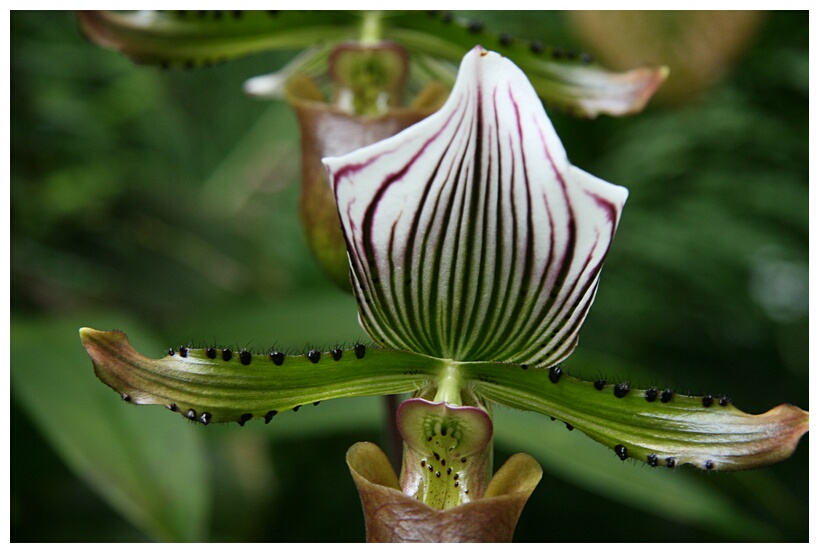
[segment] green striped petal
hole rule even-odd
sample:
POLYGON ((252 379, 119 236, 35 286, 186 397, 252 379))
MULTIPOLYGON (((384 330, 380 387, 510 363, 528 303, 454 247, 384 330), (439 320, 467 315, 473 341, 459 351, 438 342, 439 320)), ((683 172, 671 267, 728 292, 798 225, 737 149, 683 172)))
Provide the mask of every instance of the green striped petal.
POLYGON ((324 42, 338 42, 355 36, 360 16, 354 12, 340 11, 192 11, 141 11, 123 12, 101 11, 79 11, 78 16, 81 29, 96 44, 122 52, 137 63, 184 67, 206 66, 242 56, 270 50, 297 49, 313 47, 324 42))
POLYGON ((536 94, 525 75, 509 60, 476 47, 464 58, 451 97, 439 112, 393 137, 342 157, 325 159, 347 243, 362 327, 380 345, 455 360, 490 360, 550 366, 568 356, 576 345, 579 328, 595 296, 600 271, 628 193, 624 188, 607 183, 572 166, 536 94))
POLYGON ((669 389, 634 389, 626 383, 587 382, 563 374, 560 368, 534 369, 489 363, 462 363, 458 368, 476 394, 506 406, 545 414, 566 423, 569 429, 577 429, 609 448, 622 460, 635 459, 657 467, 674 467, 689 464, 704 470, 732 471, 756 468, 779 462, 791 456, 801 438, 809 430, 809 413, 792 405, 784 404, 756 416, 739 410, 725 397, 683 395, 669 389))
POLYGON ((328 352, 312 350, 302 355, 288 355, 274 351, 264 355, 213 348, 202 349, 182 348, 171 350, 163 359, 151 359, 136 353, 123 332, 106 332, 84 328, 79 331, 85 348, 92 360, 97 377, 120 394, 123 399, 133 404, 159 404, 192 420, 204 423, 237 422, 242 425, 251 419, 263 417, 268 423, 276 414, 289 410, 298 410, 302 405, 340 398, 403 393, 417 390, 441 370, 441 361, 411 353, 391 351, 358 345, 347 350, 335 349, 328 352))

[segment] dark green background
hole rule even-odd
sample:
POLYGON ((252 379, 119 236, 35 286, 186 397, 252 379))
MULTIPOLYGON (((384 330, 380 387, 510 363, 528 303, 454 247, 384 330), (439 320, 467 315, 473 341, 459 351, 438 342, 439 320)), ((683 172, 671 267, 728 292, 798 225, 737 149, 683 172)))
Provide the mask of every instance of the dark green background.
MULTIPOLYGON (((70 12, 11 12, 11 541, 137 541, 169 538, 226 541, 358 541, 364 536, 358 499, 343 460, 346 448, 358 440, 382 441, 382 411, 379 399, 345 401, 287 414, 269 425, 200 427, 158 408, 133 408, 95 380, 76 331, 83 325, 128 331, 138 349, 157 358, 167 346, 217 344, 245 347, 327 345, 361 338, 353 300, 327 284, 306 249, 297 218, 298 132, 294 117, 285 104, 255 101, 241 95, 243 79, 279 68, 293 53, 257 55, 214 68, 188 72, 139 67, 84 40, 70 12), (89 452, 119 467, 118 454, 152 475, 158 507, 172 505, 186 531, 169 537, 132 524, 106 502, 116 488, 82 457, 89 452), (138 451, 156 435, 159 458, 150 462, 138 451)), ((806 12, 769 13, 749 48, 714 86, 694 98, 654 104, 634 118, 581 121, 550 113, 574 164, 631 191, 578 351, 564 366, 572 374, 674 388, 681 392, 727 394, 745 411, 760 412, 787 401, 808 410, 808 18, 806 12)), ((516 537, 520 541, 806 541, 808 537, 808 437, 804 438, 793 458, 770 469, 738 474, 705 474, 686 467, 665 475, 670 487, 640 488, 652 469, 632 461, 625 463, 577 433, 557 432, 549 419, 501 411, 498 415, 498 462, 531 440, 546 474, 523 514, 516 537), (674 511, 684 502, 703 503, 700 518, 674 511), (659 511, 648 498, 668 505, 659 511)), ((510 14, 487 17, 487 32, 507 31, 563 45, 583 47, 560 13, 510 14)))

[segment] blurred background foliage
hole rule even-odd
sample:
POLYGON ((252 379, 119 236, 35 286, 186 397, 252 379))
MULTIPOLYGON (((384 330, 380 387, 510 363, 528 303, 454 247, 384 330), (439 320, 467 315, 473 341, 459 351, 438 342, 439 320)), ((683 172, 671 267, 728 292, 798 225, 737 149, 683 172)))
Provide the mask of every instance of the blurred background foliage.
MULTIPOLYGON (((11 541, 362 541, 364 533, 358 498, 344 462, 345 449, 358 440, 384 441, 381 398, 329 402, 264 424, 197 426, 159 408, 128 406, 95 378, 76 331, 82 326, 123 329, 141 352, 159 357, 168 346, 216 344, 251 348, 329 346, 362 338, 354 301, 328 284, 307 251, 297 216, 299 157, 296 119, 284 103, 253 101, 240 93, 243 79, 280 68, 295 52, 257 55, 212 68, 192 71, 145 68, 85 41, 71 12, 11 12, 11 541)), ((630 197, 579 347, 564 367, 574 375, 674 388, 679 392, 726 394, 744 411, 761 412, 786 401, 808 410, 808 15, 801 12, 742 14, 609 13, 496 13, 475 15, 485 22, 481 44, 491 49, 499 31, 587 51, 616 69, 648 62, 670 65, 668 85, 642 115, 584 121, 550 113, 574 165, 630 189, 630 197)), ((499 409, 497 413, 497 463, 518 450, 536 455, 545 469, 544 478, 524 511, 515 539, 522 541, 806 541, 808 537, 808 436, 791 459, 769 469, 737 474, 704 474, 688 467, 670 471, 618 460, 612 452, 546 418, 499 409)))

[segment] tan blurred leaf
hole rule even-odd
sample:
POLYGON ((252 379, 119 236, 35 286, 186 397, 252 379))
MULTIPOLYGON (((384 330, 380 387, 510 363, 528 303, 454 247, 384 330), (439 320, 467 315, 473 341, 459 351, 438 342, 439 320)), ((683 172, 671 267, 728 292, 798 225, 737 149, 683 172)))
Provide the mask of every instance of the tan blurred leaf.
POLYGON ((640 64, 665 65, 670 68, 670 75, 657 94, 658 100, 676 102, 683 101, 704 90, 722 76, 749 46, 765 15, 757 11, 577 11, 567 13, 568 21, 600 60, 616 69, 626 69, 640 64))

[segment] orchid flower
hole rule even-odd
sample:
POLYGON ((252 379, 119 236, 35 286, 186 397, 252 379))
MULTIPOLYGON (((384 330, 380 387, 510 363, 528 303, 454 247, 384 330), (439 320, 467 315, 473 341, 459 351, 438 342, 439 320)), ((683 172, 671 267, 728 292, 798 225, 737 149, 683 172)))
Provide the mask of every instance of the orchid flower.
MULTIPOLYGON (((515 60, 530 77, 540 97, 550 105, 590 118, 600 114, 621 115, 640 112, 669 72, 665 67, 643 67, 620 73, 608 71, 595 64, 589 54, 547 45, 538 39, 526 40, 503 33, 492 33, 482 22, 458 17, 451 12, 297 11, 190 11, 136 11, 128 12, 88 11, 78 12, 80 25, 85 34, 97 44, 120 51, 139 64, 176 68, 207 67, 247 55, 276 50, 304 50, 282 70, 250 79, 246 84, 246 92, 257 97, 283 97, 286 79, 295 73, 312 74, 324 66, 334 47, 352 41, 365 47, 387 42, 398 45, 409 53, 413 85, 419 89, 432 79, 449 86, 454 80, 456 65, 465 51, 478 41, 491 42, 499 51, 515 60)), ((380 77, 393 84, 392 71, 387 67, 380 77)), ((355 78, 345 81, 350 91, 356 91, 355 78)))
MULTIPOLYGON (((444 512, 461 521, 465 506, 504 497, 527 497, 540 475, 526 458, 515 458, 515 468, 501 469, 491 482, 492 405, 497 404, 555 417, 611 449, 617 457, 669 468, 689 464, 703 470, 743 470, 777 462, 789 457, 808 428, 808 412, 783 404, 759 416, 743 413, 724 397, 682 395, 669 390, 635 389, 624 383, 582 381, 563 372, 560 364, 577 345, 580 328, 597 292, 600 273, 627 197, 627 189, 608 183, 572 166, 528 78, 511 60, 476 46, 464 57, 452 92, 441 110, 396 135, 343 156, 324 159, 347 245, 352 286, 359 308, 360 323, 375 345, 292 354, 223 349, 171 349, 162 360, 147 359, 132 349, 123 333, 82 329, 81 335, 98 377, 133 404, 159 404, 203 424, 263 419, 269 424, 278 413, 334 398, 411 392, 414 396, 399 407, 398 420, 404 443, 404 466, 398 479, 372 447, 359 444, 347 456, 362 495, 371 539, 395 539, 401 516, 425 518, 424 509, 444 512), (526 489, 510 487, 510 471, 525 474, 526 489), (396 493, 408 503, 397 508, 396 493)), ((430 535, 447 540, 446 528, 430 535)))
POLYGON ((81 28, 94 43, 122 52, 139 64, 160 66, 167 69, 206 67, 243 56, 271 50, 304 49, 280 70, 246 80, 244 90, 249 95, 260 99, 285 98, 297 113, 302 135, 302 167, 300 213, 309 248, 328 278, 343 290, 349 290, 348 265, 335 205, 321 158, 345 154, 394 134, 439 109, 454 80, 457 60, 477 41, 492 41, 500 52, 514 60, 526 71, 540 97, 552 107, 583 117, 595 117, 600 114, 622 116, 640 112, 669 73, 666 67, 642 67, 619 73, 603 69, 587 54, 545 45, 539 40, 523 40, 504 33, 492 34, 479 21, 462 19, 449 12, 150 11, 126 12, 86 11, 77 13, 81 28))

